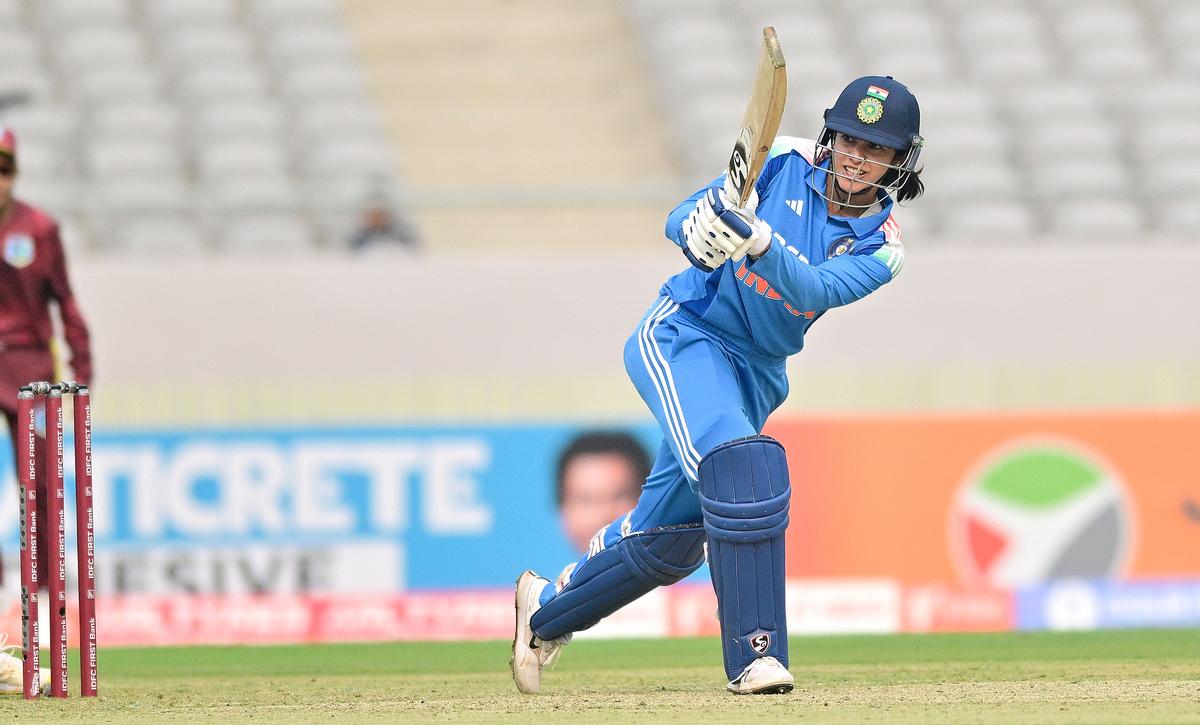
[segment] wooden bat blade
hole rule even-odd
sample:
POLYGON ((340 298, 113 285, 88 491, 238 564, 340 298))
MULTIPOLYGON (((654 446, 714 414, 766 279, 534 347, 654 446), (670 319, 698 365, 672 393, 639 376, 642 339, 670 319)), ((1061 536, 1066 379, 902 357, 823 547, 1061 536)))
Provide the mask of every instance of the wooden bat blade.
POLYGON ((739 205, 744 206, 762 169, 781 122, 787 91, 786 64, 774 27, 766 27, 763 31, 763 40, 751 95, 727 170, 738 197, 739 205))

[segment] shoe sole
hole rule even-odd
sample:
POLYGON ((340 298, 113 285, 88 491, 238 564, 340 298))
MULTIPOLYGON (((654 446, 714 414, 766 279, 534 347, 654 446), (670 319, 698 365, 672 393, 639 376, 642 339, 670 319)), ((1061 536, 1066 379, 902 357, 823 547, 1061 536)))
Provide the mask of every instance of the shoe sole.
POLYGON ((754 690, 745 690, 745 691, 727 688, 728 691, 737 695, 754 695, 777 694, 789 694, 794 688, 794 684, 788 683, 779 683, 764 686, 754 690))
POLYGON ((794 689, 794 685, 785 683, 783 684, 775 685, 760 689, 749 694, 788 694, 794 689))
MULTIPOLYGON (((521 637, 522 624, 520 613, 521 606, 520 602, 521 598, 521 580, 528 574, 533 574, 532 570, 527 570, 519 575, 514 584, 514 634, 512 644, 510 662, 510 669, 514 682, 517 686, 519 691, 521 691, 520 683, 517 678, 516 659, 516 652, 517 644, 521 637)), ((530 694, 522 692, 524 694, 530 694)))
POLYGON ((520 582, 526 572, 522 572, 517 578, 514 583, 514 634, 511 647, 510 668, 513 671, 514 683, 516 678, 515 666, 516 656, 516 648, 520 633, 520 582))

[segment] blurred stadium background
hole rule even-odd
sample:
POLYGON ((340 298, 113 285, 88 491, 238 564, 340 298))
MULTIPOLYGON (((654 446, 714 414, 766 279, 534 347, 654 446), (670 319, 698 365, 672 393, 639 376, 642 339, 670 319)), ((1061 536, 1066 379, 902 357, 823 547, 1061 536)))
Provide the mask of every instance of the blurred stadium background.
MULTIPOLYGON (((21 141, 17 196, 54 213, 62 222, 73 279, 95 337, 98 512, 102 643, 144 643, 504 636, 511 626, 507 585, 527 565, 551 575, 574 554, 559 531, 551 471, 559 447, 581 428, 625 427, 656 448, 655 433, 621 367, 621 346, 664 278, 683 263, 660 229, 669 209, 722 167, 745 102, 760 27, 775 25, 790 63, 786 134, 811 138, 827 105, 850 77, 875 72, 903 79, 922 101, 928 195, 898 213, 909 258, 899 282, 819 326, 792 365, 792 394, 770 431, 788 443, 800 496, 790 534, 796 632, 1200 625, 1200 468, 1186 452, 1200 434, 1200 339, 1194 319, 1200 214, 1199 3, 1176 0, 900 0, 836 3, 801 0, 443 0, 0 0, 0 118, 21 141), (350 246, 365 209, 383 203, 415 229, 417 245, 350 246)), ((711 594, 701 581, 653 598, 611 633, 712 633, 711 594)), ((16 572, 16 495, 0 505, 9 571, 16 572)))

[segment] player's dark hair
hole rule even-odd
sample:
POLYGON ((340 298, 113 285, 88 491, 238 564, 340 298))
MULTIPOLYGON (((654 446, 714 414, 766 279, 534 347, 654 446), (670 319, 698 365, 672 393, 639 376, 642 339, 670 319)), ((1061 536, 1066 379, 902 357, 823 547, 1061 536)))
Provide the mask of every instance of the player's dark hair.
POLYGON ((650 457, 641 444, 631 434, 615 431, 588 431, 573 438, 563 450, 558 459, 556 485, 556 502, 560 507, 563 501, 565 473, 570 464, 581 455, 596 454, 607 454, 616 455, 626 460, 632 469, 635 486, 640 490, 641 485, 649 475, 651 467, 650 457))
MULTIPOLYGON (((921 196, 924 192, 924 183, 919 177, 921 170, 915 170, 905 173, 904 183, 892 193, 898 202, 904 202, 921 196)), ((878 183, 883 186, 887 186, 894 182, 900 172, 894 169, 889 169, 881 178, 878 183)), ((904 155, 898 151, 898 156, 904 155)))
POLYGON ((924 186, 923 182, 920 178, 920 171, 913 170, 906 175, 904 182, 900 188, 895 193, 898 202, 904 202, 921 196, 924 192, 924 186))

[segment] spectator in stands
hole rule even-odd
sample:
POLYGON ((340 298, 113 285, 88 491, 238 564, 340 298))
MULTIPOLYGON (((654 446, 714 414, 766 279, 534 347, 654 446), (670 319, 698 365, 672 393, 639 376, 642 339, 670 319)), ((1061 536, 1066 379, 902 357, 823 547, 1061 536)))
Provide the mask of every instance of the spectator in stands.
POLYGON ((619 432, 593 431, 577 435, 563 450, 558 460, 556 494, 565 533, 579 552, 587 551, 590 541, 599 529, 631 510, 636 503, 643 484, 650 472, 650 456, 632 435, 619 432))
MULTIPOLYGON (((19 429, 16 410, 18 388, 32 381, 52 381, 60 377, 54 357, 54 342, 50 307, 57 305, 67 343, 70 349, 73 378, 83 384, 90 384, 92 374, 89 331, 68 280, 64 250, 56 221, 41 210, 14 197, 13 190, 18 167, 17 142, 12 129, 0 126, 0 248, 3 258, 0 262, 0 406, 8 422, 15 462, 19 429)), ((21 691, 21 666, 4 659, 13 657, 3 650, 4 635, 0 635, 0 693, 21 691)), ((38 516, 47 521, 45 475, 39 475, 38 516)), ((41 527, 38 546, 44 551, 50 551, 49 526, 41 527)), ((41 580, 48 581, 43 569, 41 580)))
POLYGON ((387 194, 380 192, 374 192, 368 196, 367 201, 361 213, 360 227, 352 236, 349 243, 352 251, 360 251, 370 247, 389 245, 415 250, 418 245, 417 235, 411 224, 396 211, 387 194))

